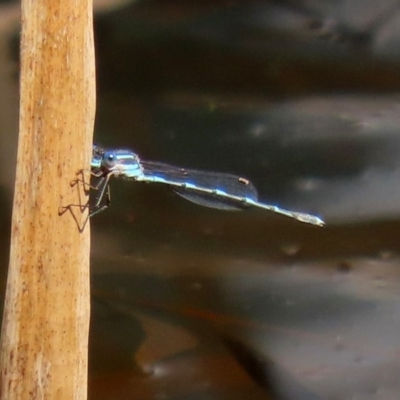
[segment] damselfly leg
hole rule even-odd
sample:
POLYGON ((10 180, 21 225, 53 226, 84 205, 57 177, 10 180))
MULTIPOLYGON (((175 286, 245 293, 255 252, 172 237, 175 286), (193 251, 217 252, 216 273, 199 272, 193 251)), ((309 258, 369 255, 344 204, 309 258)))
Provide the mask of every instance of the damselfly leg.
MULTIPOLYGON (((111 202, 111 198, 109 180, 111 175, 109 175, 100 177, 97 183, 91 187, 93 191, 97 191, 98 195, 95 197, 95 201, 93 205, 89 204, 89 216, 91 217, 103 211, 108 208, 111 202)), ((94 173, 92 177, 99 178, 94 173)))

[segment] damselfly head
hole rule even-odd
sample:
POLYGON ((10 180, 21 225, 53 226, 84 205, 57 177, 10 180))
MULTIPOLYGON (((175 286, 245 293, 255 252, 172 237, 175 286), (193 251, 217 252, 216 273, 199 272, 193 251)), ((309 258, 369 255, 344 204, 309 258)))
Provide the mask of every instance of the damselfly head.
POLYGON ((120 149, 106 150, 102 155, 100 169, 106 174, 112 173, 115 176, 119 176, 128 179, 136 179, 141 178, 143 173, 139 158, 136 153, 129 150, 120 149))

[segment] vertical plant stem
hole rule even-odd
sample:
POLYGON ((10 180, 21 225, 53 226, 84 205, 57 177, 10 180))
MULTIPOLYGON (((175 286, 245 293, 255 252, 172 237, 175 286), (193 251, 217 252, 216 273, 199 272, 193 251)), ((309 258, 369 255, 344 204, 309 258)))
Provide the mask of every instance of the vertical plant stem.
POLYGON ((75 178, 78 170, 89 166, 95 109, 94 53, 92 19, 92 4, 90 0, 71 1, 65 0, 22 0, 21 74, 20 79, 20 125, 15 192, 14 196, 10 260, 1 341, 1 399, 85 399, 87 395, 87 348, 90 306, 89 295, 89 264, 90 234, 87 219, 87 210, 72 206, 60 216, 60 207, 86 201, 85 194, 78 196, 79 185, 71 187, 70 182, 75 178))

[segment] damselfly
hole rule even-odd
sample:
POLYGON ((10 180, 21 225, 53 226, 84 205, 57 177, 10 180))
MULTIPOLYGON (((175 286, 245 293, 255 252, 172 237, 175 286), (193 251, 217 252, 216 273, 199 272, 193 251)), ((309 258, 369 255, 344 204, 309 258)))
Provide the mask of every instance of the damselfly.
POLYGON ((259 203, 257 190, 249 180, 231 174, 185 169, 158 162, 141 160, 137 154, 130 150, 124 149, 104 149, 95 145, 93 149, 92 164, 91 162, 92 175, 99 178, 98 184, 94 187, 99 190, 99 195, 92 211, 91 216, 105 209, 109 204, 109 181, 112 176, 128 179, 140 182, 157 183, 168 185, 174 192, 188 200, 199 205, 224 210, 241 210, 251 207, 256 207, 264 209, 307 223, 323 227, 324 223, 319 217, 304 213, 287 210, 274 205, 259 203))

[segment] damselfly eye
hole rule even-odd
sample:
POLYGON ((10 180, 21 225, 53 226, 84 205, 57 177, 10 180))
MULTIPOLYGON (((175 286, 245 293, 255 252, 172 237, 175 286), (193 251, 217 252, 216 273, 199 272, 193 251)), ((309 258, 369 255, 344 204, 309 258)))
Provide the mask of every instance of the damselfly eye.
POLYGON ((116 155, 112 152, 105 152, 103 156, 103 164, 109 168, 110 167, 114 166, 117 160, 117 159, 116 155))

